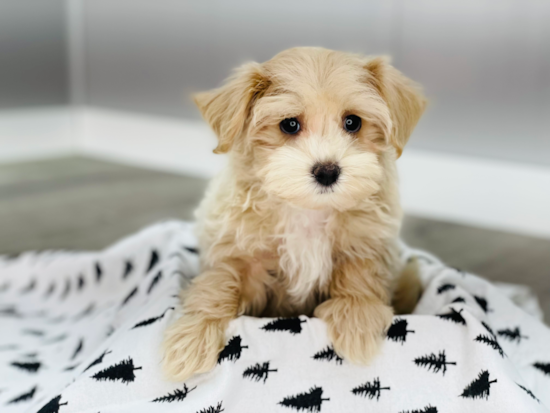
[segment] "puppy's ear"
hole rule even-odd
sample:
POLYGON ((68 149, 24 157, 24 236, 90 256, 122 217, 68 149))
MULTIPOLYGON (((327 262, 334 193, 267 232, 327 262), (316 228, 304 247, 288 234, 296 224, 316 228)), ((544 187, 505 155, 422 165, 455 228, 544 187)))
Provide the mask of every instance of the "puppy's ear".
POLYGON ((379 92, 388 105, 392 122, 392 128, 390 140, 396 151, 399 158, 413 130, 421 116, 426 106, 427 101, 420 89, 415 83, 389 64, 386 58, 379 57, 368 61, 365 66, 371 75, 369 80, 379 92))
POLYGON ((211 91, 195 94, 193 98, 204 118, 210 125, 218 137, 218 145, 213 153, 225 153, 230 150, 234 142, 244 131, 250 117, 252 108, 255 102, 267 88, 269 84, 263 73, 262 66, 256 63, 248 63, 239 68, 233 76, 229 78, 223 87, 211 91))

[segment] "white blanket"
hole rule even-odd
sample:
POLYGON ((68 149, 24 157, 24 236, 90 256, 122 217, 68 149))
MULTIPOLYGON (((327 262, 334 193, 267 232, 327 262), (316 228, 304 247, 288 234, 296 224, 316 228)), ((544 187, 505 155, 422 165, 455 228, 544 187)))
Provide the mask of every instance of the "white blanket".
MULTIPOLYGON (((197 273, 198 261, 191 224, 171 221, 152 226, 100 252, 56 252, 26 253, 17 258, 0 260, 0 413, 30 412, 131 413, 178 412, 186 413, 311 412, 441 412, 550 412, 550 330, 536 317, 512 302, 511 297, 520 289, 498 288, 481 278, 447 267, 430 255, 404 248, 403 259, 418 255, 426 290, 413 316, 395 317, 381 353, 370 366, 355 366, 334 355, 322 320, 304 317, 277 320, 242 317, 232 322, 227 333, 227 343, 214 370, 179 384, 164 379, 160 368, 161 354, 159 349, 165 327, 177 317, 179 288, 197 273)), ((530 304, 531 313, 536 312, 536 305, 530 304)))

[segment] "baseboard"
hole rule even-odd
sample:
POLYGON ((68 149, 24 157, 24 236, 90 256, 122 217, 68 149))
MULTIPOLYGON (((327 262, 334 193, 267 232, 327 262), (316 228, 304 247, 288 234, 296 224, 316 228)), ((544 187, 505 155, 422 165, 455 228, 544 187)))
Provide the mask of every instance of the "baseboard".
POLYGON ((72 121, 73 119, 71 110, 67 107, 39 107, 37 108, 13 109, 0 111, 0 162, 13 162, 61 156, 72 153, 75 149, 75 144, 72 121))
MULTIPOLYGON (((0 155, 0 161, 42 156, 51 156, 68 153, 75 153, 142 167, 209 178, 221 170, 227 161, 225 157, 211 153, 216 143, 214 135, 203 122, 178 120, 154 116, 88 107, 76 110, 71 117, 68 111, 54 110, 47 116, 44 111, 29 124, 25 124, 25 116, 7 121, 5 116, 0 116, 0 146, 9 143, 12 147, 0 155), (48 131, 42 137, 40 131, 48 131), (21 143, 13 138, 22 138, 21 143)), ((542 237, 550 239, 550 168, 487 159, 451 155, 408 148, 398 162, 401 180, 402 203, 407 213, 425 217, 542 237)))

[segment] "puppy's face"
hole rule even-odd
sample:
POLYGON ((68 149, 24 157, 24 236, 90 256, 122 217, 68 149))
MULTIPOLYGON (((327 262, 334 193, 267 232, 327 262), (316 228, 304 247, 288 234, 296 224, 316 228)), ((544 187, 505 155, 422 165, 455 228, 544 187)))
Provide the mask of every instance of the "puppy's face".
POLYGON ((384 178, 384 166, 381 154, 388 151, 400 153, 424 108, 424 99, 411 83, 398 72, 380 59, 368 59, 349 54, 314 48, 297 48, 283 52, 264 64, 250 64, 245 66, 221 89, 197 95, 195 99, 204 116, 210 123, 219 138, 218 152, 234 151, 247 166, 249 174, 262 182, 262 187, 266 192, 295 206, 312 209, 326 209, 349 210, 377 193, 384 178))

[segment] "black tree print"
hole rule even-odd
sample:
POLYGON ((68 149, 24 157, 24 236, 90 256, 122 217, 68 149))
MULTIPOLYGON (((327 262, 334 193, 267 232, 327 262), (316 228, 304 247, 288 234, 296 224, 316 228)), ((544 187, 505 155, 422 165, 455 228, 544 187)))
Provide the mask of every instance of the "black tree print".
POLYGON ((407 330, 408 324, 408 320, 400 318, 395 318, 387 333, 387 338, 393 341, 398 342, 402 344, 406 341, 407 334, 416 332, 413 330, 407 330))
POLYGON ((53 344, 61 341, 66 339, 67 338, 67 334, 61 334, 59 335, 54 337, 46 340, 45 339, 44 344, 53 344))
POLYGON ((453 303, 464 303, 466 302, 464 298, 460 296, 456 297, 452 302, 453 303))
POLYGON ((34 290, 36 286, 36 279, 32 279, 27 286, 26 286, 21 290, 20 294, 24 295, 34 290))
POLYGON ((241 345, 242 340, 240 336, 236 335, 231 338, 228 343, 220 353, 218 359, 218 364, 225 360, 229 360, 234 362, 240 358, 243 349, 249 347, 241 345))
POLYGON ((437 290, 437 294, 441 294, 444 292, 455 289, 457 287, 453 284, 446 283, 446 284, 441 285, 437 290))
POLYGON ((75 321, 77 321, 92 314, 95 309, 95 305, 94 303, 90 303, 81 313, 77 314, 74 318, 75 321))
POLYGON ((496 338, 496 336, 492 329, 488 324, 483 321, 481 323, 488 332, 495 338, 496 338))
POLYGON ((540 403, 540 401, 530 390, 523 386, 517 383, 516 383, 519 387, 525 391, 529 396, 535 400, 540 403))
POLYGON ((70 360, 74 360, 81 352, 83 348, 84 342, 82 338, 81 338, 78 343, 72 356, 70 359, 70 360))
POLYGON ((132 273, 134 266, 133 268, 133 264, 130 260, 126 260, 128 261, 125 261, 125 267, 123 273, 123 277, 121 278, 125 279, 132 273))
POLYGON ((157 264, 159 260, 159 256, 157 251, 156 250, 152 250, 150 259, 146 272, 147 273, 157 264))
POLYGON ((267 379, 270 372, 277 372, 277 369, 270 369, 270 363, 268 362, 261 363, 263 364, 258 363, 246 369, 243 373, 243 378, 249 378, 253 379, 258 382, 263 379, 264 383, 265 383, 267 379))
POLYGON ((473 296, 474 298, 477 303, 482 309, 485 313, 492 311, 492 310, 488 308, 488 303, 486 299, 482 297, 474 295, 473 296))
POLYGON ((464 390, 460 397, 476 399, 477 398, 483 398, 488 399, 490 392, 490 385, 497 382, 497 380, 490 380, 489 373, 487 370, 484 370, 479 373, 478 378, 471 382, 464 390))
POLYGON ((438 314, 437 316, 443 319, 451 321, 458 324, 466 325, 466 320, 462 317, 461 312, 464 310, 457 311, 453 308, 452 307, 450 308, 451 312, 450 313, 442 314, 438 314))
POLYGON ((105 350, 102 354, 91 363, 83 372, 85 372, 91 368, 103 362, 103 359, 106 355, 111 353, 111 351, 109 351, 105 350))
POLYGON ((42 365, 40 362, 34 361, 32 362, 14 362, 10 363, 10 365, 19 369, 26 371, 30 373, 36 373, 40 369, 42 365))
POLYGON ((390 390, 390 387, 381 387, 380 383, 379 378, 375 378, 371 384, 371 382, 367 382, 355 388, 351 391, 354 395, 358 395, 372 399, 376 397, 377 400, 379 400, 382 390, 390 390))
POLYGON ((488 335, 478 335, 475 339, 475 341, 483 343, 498 351, 503 358, 505 354, 503 350, 499 344, 495 339, 488 335))
POLYGON ((142 321, 133 326, 132 329, 134 329, 146 326, 152 324, 161 319, 162 319, 169 310, 173 310, 176 308, 172 307, 170 307, 164 311, 160 316, 150 318, 142 321))
POLYGON ((50 297, 53 293, 55 289, 56 286, 55 282, 52 281, 49 286, 44 295, 44 299, 46 299, 50 297))
POLYGON ((306 322, 308 320, 302 320, 298 317, 293 317, 291 318, 279 318, 268 323, 260 328, 266 331, 287 331, 294 335, 300 333, 301 333, 302 329, 301 324, 306 322))
POLYGON ((33 398, 35 393, 37 389, 37 386, 34 386, 31 390, 16 397, 7 402, 7 404, 13 404, 25 401, 27 401, 33 398))
POLYGON ((63 396, 59 395, 51 400, 38 411, 37 413, 59 413, 60 407, 68 404, 68 402, 62 403, 60 403, 61 397, 63 396))
POLYGON ((447 370, 447 365, 456 365, 456 362, 451 362, 446 360, 446 355, 444 349, 437 355, 434 353, 416 358, 414 361, 415 364, 420 367, 427 367, 429 371, 433 371, 435 374, 441 371, 444 376, 447 370))
POLYGON ((85 285, 85 279, 83 275, 81 273, 78 277, 77 284, 77 288, 80 292, 82 290, 85 285))
POLYGON ((209 407, 201 410, 198 412, 196 413, 220 413, 224 411, 224 410, 222 407, 222 402, 219 402, 216 407, 212 406, 209 407))
POLYGON ((177 389, 173 392, 161 397, 152 400, 152 402, 167 402, 171 403, 172 402, 183 401, 187 396, 189 392, 193 391, 196 387, 196 385, 194 388, 190 389, 189 390, 185 383, 182 389, 177 389))
POLYGON ((71 289, 71 281, 68 277, 65 282, 65 286, 63 291, 60 297, 61 300, 64 300, 68 295, 71 289))
POLYGON ((73 365, 71 365, 63 369, 63 371, 71 371, 77 368, 81 363, 77 363, 73 365))
POLYGON ((41 330, 33 329, 23 329, 22 332, 22 334, 35 336, 37 337, 44 336, 45 334, 45 332, 41 330))
POLYGON ((103 273, 103 271, 101 266, 98 261, 97 263, 96 261, 95 266, 96 281, 98 284, 101 280, 103 273))
POLYGON ((125 297, 121 304, 121 307, 125 306, 137 293, 138 292, 138 288, 137 286, 132 290, 131 290, 129 294, 125 297))
POLYGON ((416 409, 411 411, 403 411, 399 413, 438 413, 438 412, 437 408, 430 405, 427 406, 420 410, 416 409))
POLYGON ((330 361, 334 360, 337 364, 342 365, 343 361, 343 359, 337 355, 332 346, 327 346, 325 349, 318 352, 314 354, 312 358, 316 360, 330 361))
POLYGON ((515 341, 519 344, 520 343, 522 339, 528 339, 528 337, 526 336, 521 335, 521 333, 519 327, 516 327, 514 330, 508 329, 497 330, 498 335, 503 337, 507 339, 512 342, 515 341))
POLYGON ((320 412, 321 408, 322 401, 327 401, 331 400, 327 398, 326 399, 322 398, 323 390, 319 387, 314 387, 309 390, 309 392, 301 393, 295 396, 290 396, 283 399, 279 404, 286 407, 290 407, 295 409, 298 411, 316 412, 320 412))
POLYGON ((134 367, 133 360, 129 358, 98 372, 91 377, 99 381, 115 381, 119 380, 127 384, 134 381, 136 376, 133 371, 142 369, 142 367, 134 367))
POLYGON ((546 375, 550 375, 550 363, 547 363, 537 362, 533 364, 534 367, 541 371, 546 375))
POLYGON ((162 273, 160 270, 155 277, 154 277, 149 286, 147 290, 147 294, 150 294, 153 289, 158 283, 162 277, 162 273))

